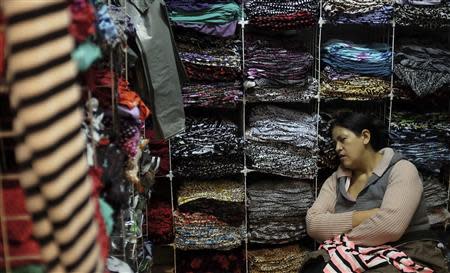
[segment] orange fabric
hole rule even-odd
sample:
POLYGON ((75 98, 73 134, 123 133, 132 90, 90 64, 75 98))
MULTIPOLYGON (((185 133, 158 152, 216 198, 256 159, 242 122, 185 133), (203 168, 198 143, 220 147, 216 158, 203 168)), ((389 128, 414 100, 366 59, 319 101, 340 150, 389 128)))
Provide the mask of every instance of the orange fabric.
POLYGON ((129 89, 129 85, 127 81, 121 78, 119 80, 118 90, 119 96, 119 104, 120 104, 127 107, 131 109, 137 106, 139 108, 140 112, 140 119, 144 122, 146 118, 150 116, 151 112, 150 110, 145 104, 137 93, 129 89))

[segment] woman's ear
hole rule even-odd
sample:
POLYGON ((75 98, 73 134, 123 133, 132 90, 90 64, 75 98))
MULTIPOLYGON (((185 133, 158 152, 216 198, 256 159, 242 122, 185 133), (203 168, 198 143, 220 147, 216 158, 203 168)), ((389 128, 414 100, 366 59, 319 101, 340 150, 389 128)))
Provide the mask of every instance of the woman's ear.
POLYGON ((363 145, 364 144, 366 145, 370 143, 371 135, 370 131, 366 129, 363 129, 361 133, 361 137, 363 141, 363 145))

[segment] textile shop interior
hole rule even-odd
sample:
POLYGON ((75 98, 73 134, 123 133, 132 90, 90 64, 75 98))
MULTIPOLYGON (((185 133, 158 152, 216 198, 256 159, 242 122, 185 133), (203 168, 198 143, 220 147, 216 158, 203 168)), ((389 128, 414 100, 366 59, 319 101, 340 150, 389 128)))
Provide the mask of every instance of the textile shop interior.
POLYGON ((445 246, 450 249, 449 219, 450 111, 450 0, 425 1, 253 0, 78 0, 29 1, 21 5, 15 0, 4 0, 0 17, 0 221, 1 227, 0 272, 112 272, 126 273, 189 272, 255 272, 298 272, 309 252, 318 246, 306 233, 305 215, 326 179, 339 165, 330 133, 334 113, 345 110, 375 114, 389 128, 390 146, 416 165, 422 177, 429 221, 445 246))

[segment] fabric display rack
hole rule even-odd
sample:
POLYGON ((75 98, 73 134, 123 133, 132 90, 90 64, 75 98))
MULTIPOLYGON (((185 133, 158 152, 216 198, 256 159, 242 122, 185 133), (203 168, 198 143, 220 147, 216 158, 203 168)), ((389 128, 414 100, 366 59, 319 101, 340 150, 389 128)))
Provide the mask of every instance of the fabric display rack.
MULTIPOLYGON (((233 78, 234 101, 220 82, 230 80, 228 69, 222 69, 223 78, 217 78, 214 66, 220 62, 209 46, 197 47, 197 61, 202 62, 209 54, 210 65, 191 73, 191 84, 182 91, 188 118, 186 133, 172 139, 171 159, 174 172, 175 203, 175 246, 177 272, 297 272, 307 251, 313 247, 306 235, 303 217, 320 189, 320 184, 337 166, 333 145, 328 135, 330 115, 338 109, 349 109, 373 113, 386 122, 391 133, 391 143, 417 165, 423 176, 425 193, 429 206, 430 221, 437 228, 448 223, 448 176, 445 171, 450 158, 448 138, 449 116, 446 110, 449 102, 447 76, 448 65, 443 65, 448 50, 434 50, 396 45, 398 28, 434 29, 438 24, 448 44, 448 19, 436 10, 448 10, 448 3, 424 7, 402 2, 394 3, 387 1, 354 2, 336 1, 286 1, 282 3, 258 0, 240 2, 241 12, 235 37, 241 39, 242 92, 233 78), (229 228, 226 235, 217 228, 215 215, 227 215, 217 202, 225 196, 222 180, 240 173, 241 177, 234 185, 236 191, 245 190, 245 208, 227 205, 236 215, 245 214, 246 233, 239 248, 238 230, 229 228), (413 105, 427 95, 427 99, 448 92, 440 102, 442 113, 421 114, 403 113, 401 106, 406 100, 413 105), (199 188, 205 188, 205 201, 209 198, 210 205, 185 207, 188 198, 198 200, 196 190, 187 191, 196 184, 199 188), (230 116, 235 120, 234 131, 243 142, 243 150, 239 151, 240 140, 230 136, 223 127, 230 125, 229 121, 217 121, 230 116), (416 60, 411 53, 425 60, 430 54, 434 64, 422 64, 422 70, 402 59, 416 60), (214 82, 195 87, 192 82, 203 80, 206 72, 214 82), (426 24, 412 24, 417 17, 433 16, 426 24), (223 260, 223 264, 216 264, 206 253, 223 260), (197 212, 209 214, 209 221, 204 221, 206 215, 194 217, 197 212), (180 211, 189 211, 191 218, 181 217, 180 211), (230 151, 230 160, 221 153, 226 150, 230 151), (208 158, 208 168, 204 168, 203 158, 208 158), (426 85, 439 79, 433 88, 426 85), (418 74, 424 81, 412 80, 418 74), (210 241, 204 241, 205 235, 209 235, 210 241), (420 92, 408 93, 411 88, 420 92), (245 154, 241 162, 239 153, 245 154), (341 36, 342 29, 349 31, 341 36), (239 257, 246 260, 238 263, 239 257)), ((215 3, 191 1, 168 1, 179 47, 181 52, 185 47, 187 28, 194 29, 203 34, 188 32, 193 36, 204 35, 198 44, 218 40, 227 46, 232 36, 229 32, 216 32, 221 28, 211 21, 196 21, 193 14, 217 16, 215 3), (187 3, 191 4, 192 14, 180 7, 187 3), (180 23, 181 14, 186 15, 185 22, 180 23)), ((194 71, 194 60, 186 57, 183 61, 188 70, 194 71)), ((235 60, 236 53, 224 49, 220 52, 229 52, 227 60, 235 60)))
MULTIPOLYGON (((91 240, 89 261, 85 256, 77 259, 114 272, 156 273, 161 272, 255 272, 297 273, 308 252, 317 246, 306 233, 305 215, 320 191, 321 183, 339 166, 329 132, 333 113, 342 110, 370 112, 385 121, 390 134, 390 146, 402 153, 417 166, 422 175, 430 222, 450 247, 447 225, 449 221, 450 171, 450 1, 428 1, 375 0, 367 1, 317 0, 205 0, 73 0, 69 6, 71 22, 67 32, 52 35, 71 35, 76 42, 73 52, 65 58, 78 67, 79 75, 70 75, 70 84, 80 85, 81 101, 85 114, 79 126, 87 142, 85 174, 92 188, 86 223, 98 223, 98 231, 89 233, 93 238, 82 237, 82 242, 91 240)), ((31 203, 35 188, 26 187, 20 175, 17 145, 21 144, 14 127, 15 115, 40 102, 34 99, 18 106, 9 102, 20 82, 6 83, 7 60, 21 54, 13 50, 8 58, 0 51, 0 225, 1 229, 0 272, 71 272, 84 263, 70 264, 70 245, 62 243, 58 231, 63 226, 51 218, 56 201, 45 196, 47 187, 39 188, 50 209, 48 224, 56 230, 55 235, 39 233, 37 224, 43 212, 31 203), (56 247, 62 258, 54 259, 52 247, 56 247), (44 264, 55 266, 45 271, 44 264)), ((6 29, 4 18, 0 12, 0 50, 5 46, 6 29)), ((92 227, 78 224, 72 234, 81 234, 92 227)), ((64 9, 63 0, 56 0, 50 11, 64 9)), ((73 183, 71 190, 82 184, 73 183)), ((66 143, 55 138, 54 143, 66 143)))

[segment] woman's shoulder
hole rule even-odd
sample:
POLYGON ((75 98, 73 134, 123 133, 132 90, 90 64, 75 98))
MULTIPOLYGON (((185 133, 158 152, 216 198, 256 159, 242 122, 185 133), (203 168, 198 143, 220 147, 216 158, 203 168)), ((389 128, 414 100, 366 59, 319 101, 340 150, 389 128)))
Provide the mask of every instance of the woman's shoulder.
POLYGON ((402 159, 397 162, 396 162, 392 168, 392 171, 401 172, 408 172, 417 173, 418 171, 415 165, 410 161, 406 159, 402 159))
POLYGON ((416 167, 413 163, 408 160, 404 159, 402 159, 397 162, 392 168, 390 175, 390 179, 393 180, 399 180, 406 181, 410 183, 419 182, 421 185, 421 179, 418 171, 416 167))

